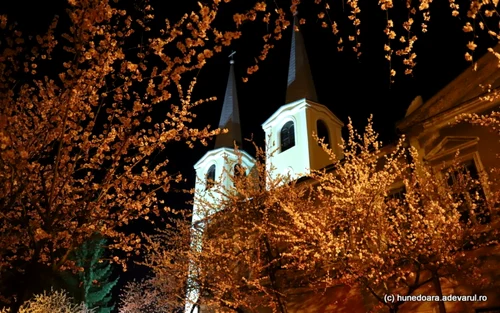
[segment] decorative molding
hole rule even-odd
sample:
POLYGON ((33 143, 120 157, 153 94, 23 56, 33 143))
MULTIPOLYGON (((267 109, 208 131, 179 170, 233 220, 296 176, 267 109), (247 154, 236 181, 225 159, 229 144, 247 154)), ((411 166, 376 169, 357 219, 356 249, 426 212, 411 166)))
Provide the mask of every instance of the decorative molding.
POLYGON ((466 149, 477 145, 479 141, 479 137, 471 136, 446 136, 443 140, 434 147, 430 152, 426 154, 424 159, 427 161, 434 161, 439 159, 445 156, 456 153, 458 149, 458 151, 466 149))
POLYGON ((325 106, 321 104, 303 98, 294 102, 282 106, 274 113, 262 124, 262 128, 265 130, 275 124, 275 121, 285 116, 288 116, 296 114, 299 111, 304 108, 310 108, 319 112, 323 113, 330 118, 335 122, 341 126, 344 126, 344 123, 337 117, 325 106))

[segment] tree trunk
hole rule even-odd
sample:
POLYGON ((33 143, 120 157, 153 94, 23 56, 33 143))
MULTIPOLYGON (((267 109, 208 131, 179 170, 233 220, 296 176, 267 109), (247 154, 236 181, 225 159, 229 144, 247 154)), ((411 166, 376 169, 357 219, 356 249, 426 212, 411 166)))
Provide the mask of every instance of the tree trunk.
MULTIPOLYGON (((434 288, 436 292, 437 295, 439 296, 440 300, 442 300, 443 296, 442 289, 438 274, 437 275, 437 271, 436 271, 432 273, 433 277, 432 281, 433 281, 434 288)), ((438 301, 439 312, 442 313, 446 313, 446 310, 444 302, 442 301, 438 301)))
MULTIPOLYGON (((269 266, 268 269, 268 275, 271 283, 271 287, 276 297, 277 302, 281 313, 287 313, 287 309, 279 292, 278 291, 277 281, 275 273, 275 265, 273 266, 269 266)), ((266 246, 267 251, 266 255, 269 263, 269 265, 274 261, 274 257, 272 254, 272 250, 269 241, 265 235, 264 238, 264 242, 266 246)))

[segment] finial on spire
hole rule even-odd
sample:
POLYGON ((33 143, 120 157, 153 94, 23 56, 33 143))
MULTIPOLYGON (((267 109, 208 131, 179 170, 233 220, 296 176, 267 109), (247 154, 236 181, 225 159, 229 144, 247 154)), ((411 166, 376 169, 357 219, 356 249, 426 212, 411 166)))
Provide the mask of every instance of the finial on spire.
POLYGON ((234 64, 234 54, 237 52, 233 50, 228 57, 230 58, 230 64, 234 64))

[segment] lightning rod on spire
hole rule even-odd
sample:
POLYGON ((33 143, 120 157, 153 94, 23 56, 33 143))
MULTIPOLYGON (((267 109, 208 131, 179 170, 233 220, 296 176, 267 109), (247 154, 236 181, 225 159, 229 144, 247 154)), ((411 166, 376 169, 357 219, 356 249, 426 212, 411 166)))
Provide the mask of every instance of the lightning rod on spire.
POLYGON ((233 50, 228 57, 230 58, 230 64, 234 64, 234 57, 233 57, 236 52, 236 51, 233 50))

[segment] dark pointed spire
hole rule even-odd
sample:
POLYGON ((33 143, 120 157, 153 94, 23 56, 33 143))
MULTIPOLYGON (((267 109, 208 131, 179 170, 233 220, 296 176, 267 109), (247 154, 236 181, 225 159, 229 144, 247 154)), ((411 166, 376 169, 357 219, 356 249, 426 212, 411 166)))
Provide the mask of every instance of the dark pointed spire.
POLYGON ((292 37, 290 55, 288 74, 288 80, 286 96, 286 103, 290 103, 303 98, 306 98, 313 101, 318 101, 316 91, 313 80, 310 66, 306 51, 303 37, 300 31, 295 31, 295 27, 299 26, 297 14, 295 14, 292 29, 292 37))
POLYGON ((229 57, 231 58, 230 63, 230 70, 226 90, 219 124, 219 128, 228 129, 228 133, 216 136, 215 143, 215 148, 219 148, 223 147, 234 148, 234 143, 241 147, 242 140, 240 119, 239 114, 238 101, 236 87, 236 83, 234 71, 234 63, 233 56, 236 52, 232 52, 229 57))

